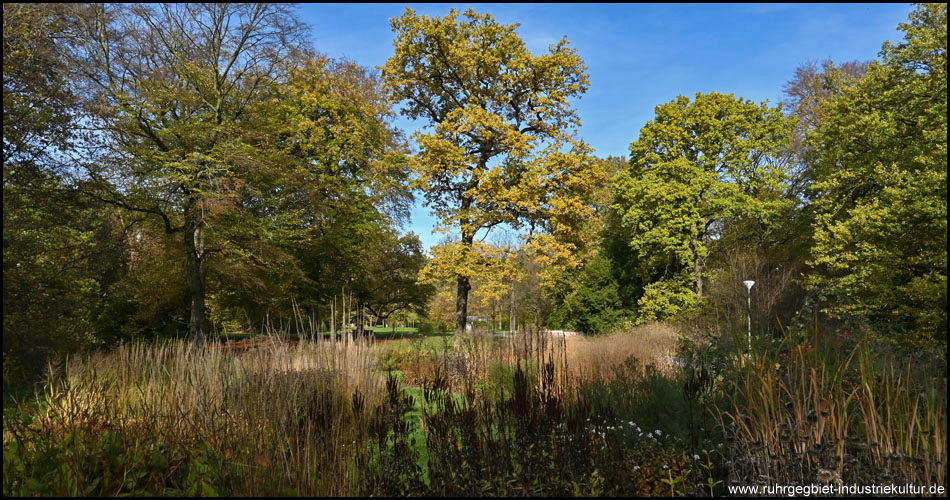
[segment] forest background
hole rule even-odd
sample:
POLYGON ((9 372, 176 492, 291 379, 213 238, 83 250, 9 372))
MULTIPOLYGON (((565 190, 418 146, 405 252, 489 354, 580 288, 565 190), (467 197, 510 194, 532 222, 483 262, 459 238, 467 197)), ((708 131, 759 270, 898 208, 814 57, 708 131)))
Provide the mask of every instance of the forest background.
MULTIPOLYGON (((124 339, 249 333, 301 311, 326 329, 337 300, 349 300, 353 324, 412 322, 439 331, 463 329, 471 316, 510 331, 523 324, 601 333, 651 321, 677 319, 722 335, 743 331, 750 299, 752 328, 765 335, 809 319, 859 324, 909 348, 946 343, 946 184, 945 13, 935 6, 866 8, 868 28, 826 29, 832 38, 798 41, 808 49, 772 87, 733 78, 737 68, 760 68, 763 55, 722 63, 718 79, 672 87, 651 65, 617 62, 622 83, 601 83, 592 74, 606 56, 575 41, 589 39, 610 9, 595 8, 591 24, 560 42, 547 32, 568 7, 556 7, 518 29, 524 44, 502 47, 502 60, 523 53, 524 64, 547 64, 567 82, 556 95, 542 88, 525 106, 548 102, 538 134, 526 120, 525 136, 484 157, 484 167, 501 173, 495 185, 453 201, 430 189, 447 153, 445 134, 459 133, 468 116, 446 131, 446 113, 413 114, 404 103, 414 91, 442 101, 452 94, 412 86, 393 51, 394 34, 420 29, 414 16, 360 45, 334 36, 326 24, 334 16, 286 7, 225 13, 246 22, 220 31, 188 21, 218 12, 184 8, 24 6, 4 7, 4 377, 23 378, 57 355, 113 345, 124 339), (655 110, 632 112, 617 88, 654 98, 655 110), (437 241, 413 215, 428 209, 447 236, 437 241), (591 110, 607 100, 627 121, 607 119, 591 110), (907 17, 883 46, 875 27, 893 23, 907 17), (742 280, 757 282, 748 298, 742 280), (856 50, 845 39, 868 44, 856 50), (344 57, 320 53, 324 46, 344 57)), ((662 69, 667 47, 696 46, 694 39, 638 52, 662 69)), ((709 70, 700 52, 680 54, 693 74, 709 70)), ((716 15, 786 17, 789 12, 718 10, 716 15)), ((508 25, 457 11, 449 17, 489 27, 508 25)), ((653 8, 621 11, 619 19, 664 17, 653 8)), ((741 33, 727 36, 720 26, 707 37, 745 44, 741 33)), ((822 17, 826 26, 843 18, 796 11, 793 19, 822 17)), ((677 10, 679 32, 700 18, 677 10)), ((497 91, 495 100, 510 113, 513 101, 497 91)), ((807 34, 822 30, 813 23, 796 29, 807 34)), ((350 7, 334 7, 343 18, 354 15, 350 7)))

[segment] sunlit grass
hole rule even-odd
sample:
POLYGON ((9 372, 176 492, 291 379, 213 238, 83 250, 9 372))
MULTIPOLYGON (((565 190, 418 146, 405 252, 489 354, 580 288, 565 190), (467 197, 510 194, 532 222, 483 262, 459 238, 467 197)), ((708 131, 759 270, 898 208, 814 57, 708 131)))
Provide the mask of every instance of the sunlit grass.
POLYGON ((701 356, 690 356, 672 328, 652 324, 626 332, 590 337, 566 337, 530 331, 504 337, 477 330, 460 336, 431 336, 380 342, 352 337, 288 339, 284 334, 202 346, 183 341, 123 344, 112 351, 73 359, 51 372, 41 395, 4 407, 4 494, 9 495, 404 495, 481 493, 494 495, 721 494, 725 485, 750 483, 766 477, 797 484, 827 480, 861 484, 888 482, 944 483, 946 466, 946 377, 929 375, 860 344, 853 352, 836 345, 786 344, 770 353, 734 354, 707 343, 701 356))
MULTIPOLYGON (((360 491, 353 460, 360 451, 357 443, 366 436, 372 409, 381 404, 385 377, 377 371, 372 346, 368 341, 334 342, 320 340, 289 343, 274 336, 241 353, 215 346, 204 348, 183 340, 156 344, 138 343, 121 345, 112 352, 70 360, 62 372, 53 374, 47 385, 45 411, 28 422, 9 422, 5 413, 5 465, 8 452, 20 454, 24 464, 40 442, 46 450, 81 436, 94 442, 98 437, 115 433, 122 437, 121 457, 147 455, 161 448, 174 449, 186 456, 192 449, 205 447, 227 462, 226 480, 221 469, 208 472, 206 488, 223 487, 242 494, 267 494, 293 492, 297 494, 353 494, 360 491), (7 443, 16 440, 19 447, 8 450, 7 443)), ((85 492, 77 476, 85 465, 79 451, 65 446, 57 459, 61 467, 74 470, 70 479, 46 485, 50 494, 145 493, 149 484, 123 483, 85 492)), ((97 472, 110 476, 125 475, 145 463, 103 462, 107 470, 97 472)), ((5 491, 15 492, 20 485, 5 481, 5 491)), ((187 485, 176 485, 185 494, 187 485)))

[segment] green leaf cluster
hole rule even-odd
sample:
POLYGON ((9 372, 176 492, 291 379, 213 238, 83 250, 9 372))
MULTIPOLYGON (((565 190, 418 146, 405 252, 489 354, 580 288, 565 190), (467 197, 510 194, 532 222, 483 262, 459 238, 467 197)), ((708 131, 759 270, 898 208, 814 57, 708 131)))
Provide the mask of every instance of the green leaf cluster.
POLYGON ((890 330, 911 345, 946 340, 947 314, 947 133, 946 4, 922 4, 899 27, 905 34, 905 40, 897 45, 884 43, 881 61, 870 64, 864 77, 822 103, 823 119, 807 140, 818 153, 810 196, 814 199, 815 219, 809 288, 835 291, 838 298, 831 310, 840 317, 863 317, 890 330))
POLYGON ((703 294, 704 268, 713 243, 729 232, 729 224, 741 220, 770 221, 791 203, 784 195, 787 181, 782 154, 789 142, 792 120, 766 102, 758 104, 727 94, 697 94, 693 101, 683 96, 656 108, 656 116, 641 129, 639 139, 631 144, 629 166, 618 175, 614 185, 614 208, 629 238, 629 246, 642 262, 642 268, 653 283, 640 301, 640 307, 649 312, 644 318, 661 319, 695 303, 703 294), (693 297, 689 297, 688 287, 693 289, 693 297))

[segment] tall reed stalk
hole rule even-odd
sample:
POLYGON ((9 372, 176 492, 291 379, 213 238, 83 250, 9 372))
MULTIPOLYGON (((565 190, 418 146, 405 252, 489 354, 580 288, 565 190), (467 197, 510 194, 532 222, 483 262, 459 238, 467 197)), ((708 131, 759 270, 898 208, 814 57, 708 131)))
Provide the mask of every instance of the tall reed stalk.
POLYGON ((843 484, 945 484, 946 444, 946 378, 922 378, 912 374, 910 363, 900 364, 891 358, 876 354, 863 342, 842 356, 827 348, 801 344, 776 357, 766 353, 735 358, 731 373, 730 404, 717 411, 730 445, 729 479, 732 484, 806 484, 810 483, 843 484))

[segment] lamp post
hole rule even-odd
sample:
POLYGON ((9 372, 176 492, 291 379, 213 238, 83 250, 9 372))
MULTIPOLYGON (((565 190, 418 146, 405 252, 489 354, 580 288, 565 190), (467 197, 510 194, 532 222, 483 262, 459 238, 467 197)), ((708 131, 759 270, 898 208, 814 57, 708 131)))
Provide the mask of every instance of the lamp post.
POLYGON ((752 348, 751 341, 751 289, 755 282, 751 280, 747 280, 743 282, 747 288, 748 292, 747 310, 748 326, 748 339, 749 351, 751 352, 752 348))

